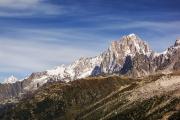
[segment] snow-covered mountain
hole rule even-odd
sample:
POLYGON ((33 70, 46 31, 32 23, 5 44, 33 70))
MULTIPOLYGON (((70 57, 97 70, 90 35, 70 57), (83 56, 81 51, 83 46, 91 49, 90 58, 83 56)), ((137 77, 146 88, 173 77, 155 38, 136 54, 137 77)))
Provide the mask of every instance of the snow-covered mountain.
POLYGON ((101 74, 112 74, 126 75, 134 77, 139 77, 151 74, 155 74, 157 72, 161 72, 165 71, 166 72, 170 72, 173 70, 179 70, 180 68, 180 40, 176 40, 175 44, 167 49, 165 52, 161 53, 157 53, 152 50, 146 42, 141 39, 141 38, 134 34, 129 34, 131 35, 123 36, 120 40, 114 41, 112 42, 107 50, 103 52, 99 55, 95 57, 83 58, 81 58, 78 60, 69 65, 64 65, 58 66, 53 69, 47 70, 42 72, 34 73, 33 73, 28 77, 22 81, 24 90, 32 90, 36 89, 44 84, 48 82, 56 81, 60 81, 67 82, 82 78, 84 78, 90 76, 95 76, 101 74))
POLYGON ((95 57, 83 58, 81 58, 78 60, 69 65, 65 65, 57 66, 56 68, 37 73, 33 73, 29 78, 25 79, 26 83, 28 83, 26 89, 35 89, 40 86, 49 81, 58 81, 58 80, 67 82, 78 79, 90 76, 93 76, 101 74, 110 74, 114 73, 122 75, 126 75, 134 77, 139 77, 155 73, 163 70, 166 71, 170 71, 175 69, 179 69, 180 67, 177 67, 179 63, 179 55, 180 53, 179 48, 180 44, 180 40, 176 40, 175 44, 162 53, 157 53, 152 50, 146 42, 141 39, 141 38, 134 34, 130 34, 126 36, 123 36, 120 40, 114 41, 110 44, 109 48, 101 54, 95 57))
POLYGON ((3 83, 6 84, 10 84, 14 83, 18 81, 18 79, 12 75, 11 76, 5 79, 3 83))
POLYGON ((147 43, 143 41, 137 36, 135 34, 131 34, 127 36, 125 36, 121 39, 117 41, 113 41, 110 46, 109 49, 98 56, 89 58, 82 58, 76 61, 68 66, 63 65, 51 70, 47 70, 47 74, 51 76, 59 76, 59 78, 63 80, 68 81, 85 77, 104 72, 102 73, 114 72, 116 66, 118 66, 118 69, 120 69, 124 62, 126 57, 129 56, 133 57, 137 54, 143 54, 149 56, 152 52, 147 43), (100 68, 103 70, 99 71, 98 72, 98 68, 100 68))
POLYGON ((38 72, 38 77, 34 78, 36 79, 31 79, 32 77, 30 76, 30 81, 32 81, 28 87, 26 88, 29 89, 36 88, 37 84, 41 86, 43 84, 49 81, 54 81, 59 80, 68 82, 74 80, 86 77, 92 75, 92 76, 97 75, 103 73, 111 73, 116 72, 121 70, 125 61, 127 56, 131 56, 132 58, 137 54, 141 54, 149 56, 151 55, 153 51, 150 48, 147 43, 140 39, 137 35, 133 34, 129 34, 131 35, 123 36, 120 40, 114 41, 112 42, 110 46, 106 51, 99 55, 95 57, 83 58, 81 58, 78 60, 69 65, 65 65, 57 66, 56 68, 42 72, 44 74, 41 74, 40 77, 38 72))
POLYGON ((68 81, 81 78, 86 77, 90 75, 91 75, 92 72, 96 66, 100 66, 100 65, 102 61, 102 56, 100 56, 102 55, 90 58, 81 58, 78 60, 67 66, 64 65, 57 67, 56 68, 51 70, 47 70, 47 74, 50 76, 58 76, 60 80, 61 79, 68 82, 68 81))

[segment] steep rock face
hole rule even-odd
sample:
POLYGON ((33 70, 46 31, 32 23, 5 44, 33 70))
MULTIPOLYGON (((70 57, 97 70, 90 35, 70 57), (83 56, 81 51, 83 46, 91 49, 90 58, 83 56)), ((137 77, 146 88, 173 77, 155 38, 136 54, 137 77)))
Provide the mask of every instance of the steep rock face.
POLYGON ((177 39, 174 45, 174 47, 176 47, 180 46, 180 39, 177 39))
MULTIPOLYGON (((179 71, 180 69, 180 47, 179 40, 176 40, 175 44, 167 49, 167 50, 160 54, 153 52, 153 51, 149 54, 141 54, 137 53, 132 56, 131 57, 131 60, 128 60, 130 62, 124 62, 123 67, 120 71, 121 76, 122 75, 125 75, 135 77, 139 77, 146 76, 152 74, 156 74, 157 72, 168 73, 174 71, 179 71), (121 72, 122 70, 126 70, 125 72, 121 72)), ((125 60, 130 59, 129 57, 129 56, 125 58, 127 59, 125 60)))
POLYGON ((18 94, 23 92, 23 87, 22 82, 15 82, 17 83, 9 84, 0 84, 0 101, 6 99, 15 97, 19 96, 20 95, 18 94))
POLYGON ((133 77, 139 77, 146 76, 154 72, 155 70, 155 66, 152 60, 153 60, 153 57, 152 56, 148 56, 143 54, 136 54, 133 58, 132 57, 130 62, 132 63, 128 63, 124 64, 124 67, 127 66, 131 64, 131 68, 130 66, 131 69, 130 69, 126 67, 126 69, 128 69, 124 74, 122 73, 120 74, 133 77))
POLYGON ((180 47, 179 40, 176 40, 175 44, 174 45, 174 46, 169 47, 166 51, 158 56, 159 57, 154 58, 154 61, 156 65, 157 69, 158 70, 162 70, 160 71, 164 70, 169 71, 176 70, 180 70, 179 64, 180 60, 180 47))
POLYGON ((132 58, 137 54, 141 54, 149 56, 153 51, 149 48, 148 44, 140 39, 139 37, 134 34, 130 34, 130 35, 122 37, 122 39, 117 41, 112 42, 109 49, 108 50, 104 55, 103 58, 103 62, 102 60, 101 66, 102 72, 107 73, 111 73, 116 72, 121 70, 125 61, 127 56, 130 56, 132 58))
POLYGON ((128 55, 130 56, 134 56, 136 53, 148 55, 151 54, 152 50, 149 47, 147 43, 141 40, 138 36, 134 34, 131 34, 127 36, 123 36, 122 39, 121 39, 117 41, 112 42, 110 47, 110 51, 115 54, 116 58, 118 58, 119 59, 124 57, 128 55))

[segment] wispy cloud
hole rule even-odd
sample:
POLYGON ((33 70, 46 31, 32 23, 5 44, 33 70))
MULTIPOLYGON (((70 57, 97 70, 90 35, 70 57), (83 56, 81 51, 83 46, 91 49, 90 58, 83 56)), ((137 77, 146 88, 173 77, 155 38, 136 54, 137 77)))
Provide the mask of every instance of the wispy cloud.
POLYGON ((135 20, 131 18, 125 18, 127 19, 120 17, 115 16, 107 15, 109 16, 93 17, 95 18, 84 19, 84 21, 90 21, 90 20, 96 23, 96 29, 101 30, 119 30, 134 29, 143 28, 150 29, 158 31, 168 31, 166 30, 172 31, 173 29, 176 30, 180 30, 179 26, 180 24, 180 20, 166 21, 162 21, 146 20, 135 20), (108 19, 105 19, 106 18, 108 19))
POLYGON ((151 46, 155 51, 161 52, 171 45, 173 45, 176 39, 180 37, 180 32, 179 34, 180 28, 180 21, 176 20, 177 21, 129 21, 125 23, 122 24, 121 21, 119 24, 118 22, 114 24, 114 23, 104 25, 102 24, 97 27, 97 29, 111 31, 116 31, 118 30, 123 32, 124 31, 130 31, 135 32, 141 36, 142 36, 142 39, 146 40, 151 46))
POLYGON ((65 12, 62 6, 52 4, 44 2, 46 1, 44 0, 0 0, 0 17, 30 17, 37 17, 45 15, 56 15, 63 14, 65 12))
POLYGON ((16 72, 31 71, 44 70, 51 67, 64 63, 69 63, 74 60, 77 59, 82 56, 91 56, 95 54, 94 51, 90 51, 82 48, 74 47, 62 45, 51 44, 38 42, 34 42, 28 41, 24 42, 20 41, 16 41, 4 39, 4 41, 0 40, 0 57, 1 61, 0 64, 4 66, 0 66, 0 72, 5 72, 12 71, 16 72))
POLYGON ((40 0, 1 0, 0 2, 0 6, 2 7, 17 8, 21 8, 19 9, 24 8, 40 3, 40 0))
MULTIPOLYGON (((45 70, 61 64, 68 64, 75 60, 79 59, 81 57, 86 57, 98 55, 101 48, 103 48, 99 46, 104 45, 99 42, 93 41, 91 41, 90 35, 82 33, 82 31, 80 32, 74 32, 73 34, 72 30, 51 29, 47 30, 41 29, 29 29, 21 28, 23 29, 11 28, 14 29, 14 34, 18 34, 16 36, 12 35, 6 36, 1 35, 0 40, 0 73, 12 72, 17 73, 24 73, 24 71, 29 71, 29 72, 45 70)), ((97 36, 93 36, 93 39, 97 39, 97 40, 101 37, 97 36)))

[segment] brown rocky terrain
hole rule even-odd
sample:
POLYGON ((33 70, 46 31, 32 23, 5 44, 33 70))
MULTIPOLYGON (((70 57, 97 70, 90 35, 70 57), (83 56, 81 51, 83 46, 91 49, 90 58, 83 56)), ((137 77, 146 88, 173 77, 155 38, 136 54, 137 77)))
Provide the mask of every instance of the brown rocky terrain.
POLYGON ((30 97, 22 100, 15 106, 11 108, 6 110, 4 114, 0 116, 0 119, 11 120, 11 119, 18 120, 46 120, 50 119, 57 120, 75 120, 73 119, 82 120, 95 120, 102 119, 119 120, 119 119, 126 120, 154 120, 159 119, 178 120, 179 118, 180 111, 179 107, 180 103, 180 75, 178 71, 176 73, 165 75, 164 74, 154 75, 137 79, 134 79, 126 77, 112 76, 114 75, 108 76, 90 77, 67 83, 58 82, 46 84, 39 89, 30 97))

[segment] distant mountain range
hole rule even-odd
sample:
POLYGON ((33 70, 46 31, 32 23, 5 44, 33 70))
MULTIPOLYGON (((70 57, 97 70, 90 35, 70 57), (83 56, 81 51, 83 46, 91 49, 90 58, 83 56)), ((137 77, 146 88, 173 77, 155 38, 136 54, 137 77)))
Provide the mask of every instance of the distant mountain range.
POLYGON ((50 70, 32 73, 32 74, 23 80, 19 80, 13 76, 12 76, 5 80, 3 84, 0 84, 0 119, 7 120, 17 119, 18 120, 43 120, 47 119, 60 120, 96 120, 100 119, 105 120, 154 120, 158 119, 169 120, 178 120, 180 112, 180 40, 176 40, 174 44, 167 49, 163 53, 158 53, 152 50, 146 42, 134 34, 129 34, 131 35, 123 36, 119 41, 113 41, 107 50, 95 57, 81 58, 69 65, 62 65, 50 70))
POLYGON ((67 82, 90 76, 96 76, 104 74, 114 74, 123 76, 134 77, 136 78, 159 73, 170 73, 174 71, 180 70, 180 40, 176 40, 174 45, 170 46, 167 50, 162 53, 158 53, 154 51, 150 48, 148 44, 135 34, 129 34, 131 35, 123 36, 120 40, 112 42, 107 50, 103 52, 99 55, 95 57, 81 58, 69 65, 62 65, 50 70, 45 70, 47 71, 33 73, 28 77, 21 81, 19 81, 14 77, 12 76, 8 79, 2 84, 0 86, 0 99, 8 98, 10 97, 14 97, 25 92, 35 90, 44 84, 48 82, 60 81, 67 82))

